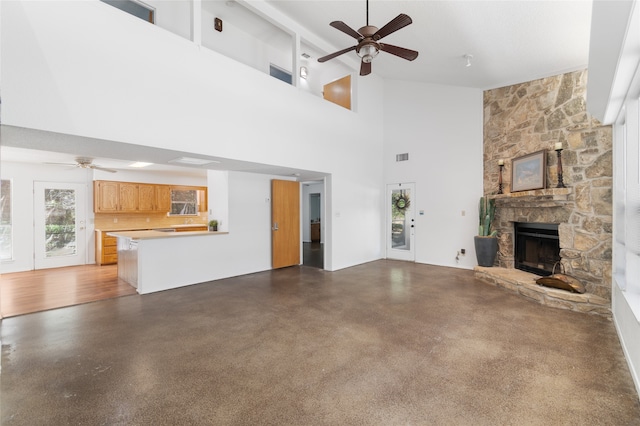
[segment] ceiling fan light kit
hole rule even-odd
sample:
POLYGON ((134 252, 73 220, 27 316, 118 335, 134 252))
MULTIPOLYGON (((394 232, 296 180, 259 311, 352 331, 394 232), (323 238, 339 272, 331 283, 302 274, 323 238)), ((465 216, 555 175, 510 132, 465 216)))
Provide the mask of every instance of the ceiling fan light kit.
POLYGON ((407 60, 412 61, 416 59, 418 55, 417 51, 387 44, 380 43, 379 40, 411 24, 413 20, 407 15, 402 13, 379 29, 377 27, 369 25, 368 0, 366 1, 366 25, 356 31, 341 21, 333 21, 329 25, 358 40, 357 45, 333 53, 325 56, 318 59, 318 62, 324 62, 351 51, 355 50, 361 60, 360 76, 364 76, 371 73, 371 63, 381 50, 407 60))

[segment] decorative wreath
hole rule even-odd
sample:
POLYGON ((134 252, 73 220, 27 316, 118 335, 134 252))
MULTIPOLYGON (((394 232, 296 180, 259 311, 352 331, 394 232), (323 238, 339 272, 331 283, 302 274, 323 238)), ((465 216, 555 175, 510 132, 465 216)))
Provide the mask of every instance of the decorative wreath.
POLYGON ((409 196, 405 194, 395 194, 393 198, 393 203, 398 210, 398 211, 403 212, 409 208, 411 203, 409 196))

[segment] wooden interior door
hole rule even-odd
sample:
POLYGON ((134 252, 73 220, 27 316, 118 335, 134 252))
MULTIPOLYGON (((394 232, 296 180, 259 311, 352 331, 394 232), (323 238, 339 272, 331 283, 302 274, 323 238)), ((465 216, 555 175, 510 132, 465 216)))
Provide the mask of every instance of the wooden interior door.
POLYGON ((298 182, 294 181, 272 180, 272 266, 274 269, 301 264, 300 255, 300 187, 298 182))
POLYGON ((327 84, 323 88, 323 93, 324 99, 337 104, 347 109, 351 110, 351 76, 348 75, 344 77, 327 84))

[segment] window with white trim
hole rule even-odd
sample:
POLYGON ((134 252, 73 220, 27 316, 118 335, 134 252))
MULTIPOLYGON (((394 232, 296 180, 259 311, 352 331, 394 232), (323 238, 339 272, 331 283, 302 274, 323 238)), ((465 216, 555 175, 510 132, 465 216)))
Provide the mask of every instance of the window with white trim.
POLYGON ((0 181, 0 260, 4 261, 13 259, 12 217, 12 181, 4 179, 0 181))

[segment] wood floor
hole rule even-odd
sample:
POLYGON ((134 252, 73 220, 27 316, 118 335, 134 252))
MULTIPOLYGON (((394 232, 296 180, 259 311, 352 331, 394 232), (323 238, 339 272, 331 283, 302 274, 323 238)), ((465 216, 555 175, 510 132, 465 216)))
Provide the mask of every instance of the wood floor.
POLYGON ((84 265, 69 267, 48 269, 4 274, 0 275, 0 311, 3 317, 8 317, 101 300, 128 295, 137 294, 136 289, 117 277, 117 265, 84 265))

